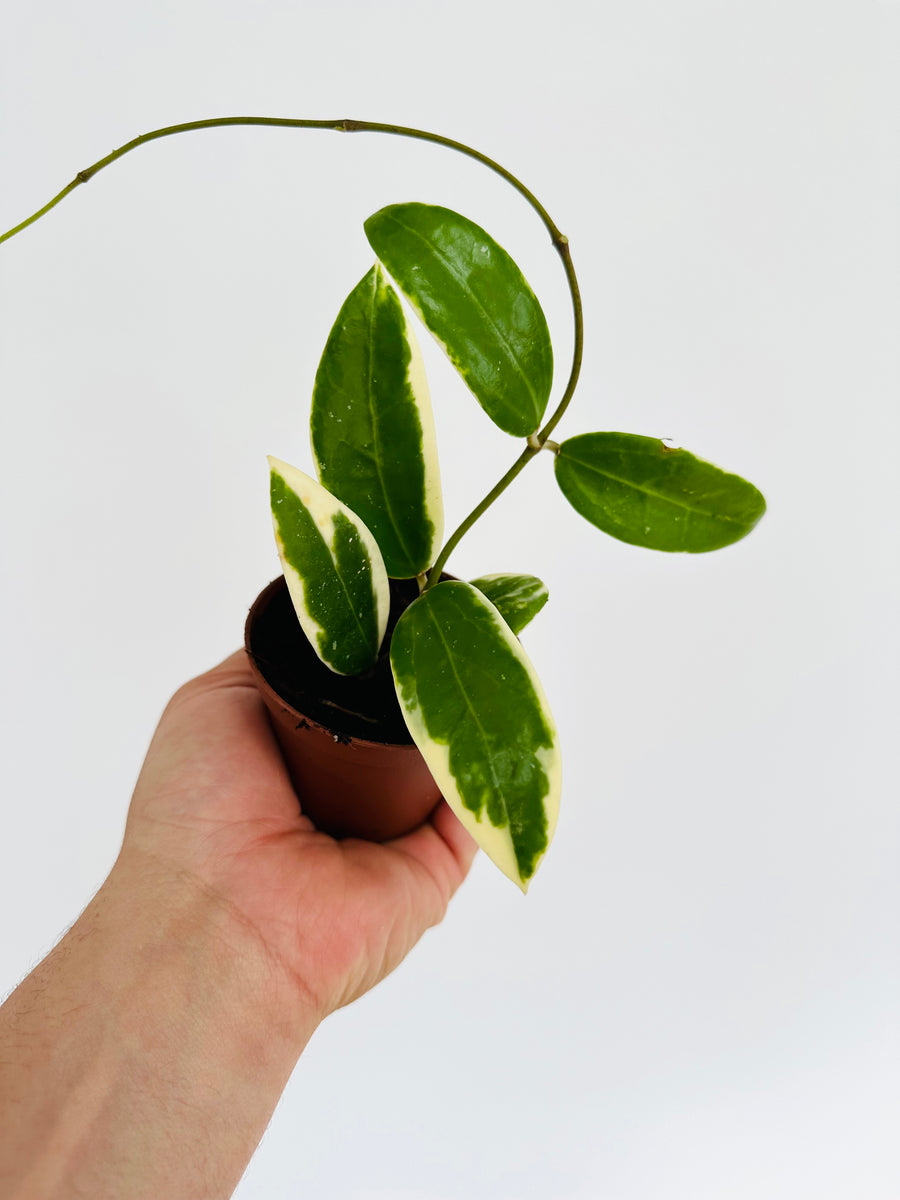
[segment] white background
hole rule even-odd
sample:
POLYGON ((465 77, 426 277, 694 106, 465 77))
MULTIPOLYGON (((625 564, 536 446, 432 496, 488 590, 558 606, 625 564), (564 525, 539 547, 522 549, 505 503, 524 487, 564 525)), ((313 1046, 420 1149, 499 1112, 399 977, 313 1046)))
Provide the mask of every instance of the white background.
MULTIPOLYGON (((382 987, 323 1026, 304 1056, 238 1193, 240 1200, 488 1200, 757 1200, 894 1200, 900 1192, 897 726, 898 514, 900 7, 858 0, 701 0, 274 2, 46 3, 6 10, 0 58, 0 228, 12 226, 108 150, 151 128, 199 117, 242 113, 397 121, 444 132, 499 158, 536 192, 569 238, 584 292, 587 339, 582 386, 559 435, 606 428, 663 436, 750 478, 766 493, 770 512, 749 540, 709 557, 669 557, 613 543, 566 507, 543 455, 453 556, 455 574, 526 569, 546 579, 552 599, 525 639, 556 713, 566 758, 563 808, 556 841, 527 899, 482 860, 445 920, 382 987)), ((563 273, 536 217, 496 176, 446 150, 368 135, 230 129, 165 140, 129 154, 0 251, 0 503, 3 653, 0 992, 10 989, 61 935, 103 879, 116 853, 131 788, 158 714, 172 689, 237 646, 247 605, 278 569, 267 511, 266 453, 308 466, 307 403, 322 344, 343 297, 372 264, 361 221, 385 203, 417 198, 458 208, 488 228, 515 256, 542 299, 555 338, 559 395, 572 339, 563 273)), ((449 515, 454 525, 516 456, 430 346, 426 345, 449 515)))

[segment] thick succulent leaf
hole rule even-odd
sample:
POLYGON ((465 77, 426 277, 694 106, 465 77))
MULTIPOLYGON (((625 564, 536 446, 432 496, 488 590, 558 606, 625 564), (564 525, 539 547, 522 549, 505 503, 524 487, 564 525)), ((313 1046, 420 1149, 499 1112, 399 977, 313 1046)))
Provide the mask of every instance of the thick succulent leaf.
POLYGON ((514 634, 518 634, 545 605, 549 594, 546 585, 536 576, 525 574, 491 574, 470 581, 498 610, 514 634))
POLYGON ((480 226, 447 208, 413 203, 386 206, 367 220, 364 227, 371 246, 462 376, 486 412, 503 431, 525 437, 539 428, 551 392, 553 368, 551 341, 545 317, 534 294, 510 256, 480 226))
POLYGON ((749 482, 683 450, 670 448, 658 439, 624 433, 600 432, 580 435, 563 442, 556 458, 556 476, 559 486, 574 508, 599 529, 623 541, 653 549, 675 552, 706 552, 729 545, 750 533, 767 508, 762 494, 749 482))
POLYGON ((322 661, 338 674, 357 674, 375 663, 387 624, 389 605, 388 579, 376 542, 361 520, 310 476, 276 458, 270 457, 272 514, 277 546, 289 592, 302 628, 322 661))
POLYGON ((443 532, 443 514, 435 432, 427 383, 420 353, 398 298, 377 265, 362 279, 345 302, 332 329, 317 372, 311 412, 311 443, 321 483, 359 516, 377 540, 389 577, 410 578, 426 570, 434 561, 443 532))
POLYGON ((523 649, 493 605, 471 584, 450 580, 424 592, 402 615, 391 638, 391 661, 398 697, 410 732, 450 807, 491 859, 525 891, 554 832, 558 813, 561 772, 557 733, 543 690, 523 649))

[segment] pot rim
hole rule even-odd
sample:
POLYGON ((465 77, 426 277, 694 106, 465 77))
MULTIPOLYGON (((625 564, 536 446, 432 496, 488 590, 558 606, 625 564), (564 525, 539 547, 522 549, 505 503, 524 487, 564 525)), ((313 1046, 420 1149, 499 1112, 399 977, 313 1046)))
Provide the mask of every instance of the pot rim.
POLYGON ((248 611, 244 627, 244 647, 257 687, 266 690, 275 697, 285 712, 290 714, 307 725, 326 734, 336 742, 363 747, 399 751, 418 751, 414 742, 393 742, 369 739, 343 733, 302 712, 284 699, 267 678, 251 648, 251 627, 255 619, 266 606, 277 591, 288 588, 283 573, 266 585, 256 598, 248 611))

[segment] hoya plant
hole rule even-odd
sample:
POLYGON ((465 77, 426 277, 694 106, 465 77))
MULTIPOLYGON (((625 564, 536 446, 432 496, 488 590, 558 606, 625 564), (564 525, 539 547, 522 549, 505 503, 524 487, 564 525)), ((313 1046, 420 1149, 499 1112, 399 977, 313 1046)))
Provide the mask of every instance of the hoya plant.
POLYGON ((217 125, 268 124, 393 133, 438 142, 478 159, 507 179, 539 213, 562 260, 573 302, 575 331, 572 370, 554 410, 547 416, 553 385, 553 354, 549 328, 538 300, 509 254, 477 223, 449 209, 421 202, 383 207, 364 223, 376 261, 348 295, 337 315, 318 367, 312 394, 310 428, 315 477, 279 459, 270 458, 271 505, 277 548, 299 625, 319 659, 337 676, 366 676, 386 654, 406 727, 447 802, 486 854, 525 891, 551 841, 558 815, 561 774, 558 735, 545 693, 517 636, 547 601, 547 587, 532 575, 488 574, 469 581, 445 577, 444 568, 458 541, 526 466, 544 451, 552 455, 558 487, 577 513, 606 535, 655 551, 701 553, 723 548, 748 534, 766 511, 763 496, 751 483, 657 438, 618 431, 577 432, 558 442, 550 437, 570 404, 579 375, 583 342, 581 302, 567 241, 532 194, 502 167, 478 152, 435 134, 372 123, 252 118, 220 118, 161 129, 136 139, 78 175, 56 198, 0 240, 17 233, 115 158, 156 137, 217 125), (487 418, 520 444, 519 455, 495 486, 445 541, 436 437, 427 382, 410 314, 437 340, 487 418), (417 580, 413 597, 386 638, 393 580, 417 580))
POLYGON ((751 484, 655 438, 616 432, 584 432, 557 444, 542 427, 554 377, 549 329, 538 300, 511 258, 483 228, 444 207, 407 202, 383 208, 364 225, 377 261, 350 293, 337 316, 318 368, 311 405, 311 440, 317 480, 280 460, 270 459, 272 511, 280 559, 300 624, 321 659, 336 673, 364 673, 378 661, 387 625, 390 579, 418 578, 421 592, 396 623, 389 647, 391 670, 407 727, 448 803, 493 861, 524 889, 531 879, 555 828, 560 794, 560 754, 555 724, 540 682, 516 636, 547 600, 547 588, 535 576, 490 575, 466 582, 440 579, 448 551, 442 547, 443 516, 435 434, 425 373, 410 321, 394 285, 449 357, 487 416, 507 434, 526 441, 525 453, 547 449, 555 456, 556 480, 573 507, 599 529, 622 540, 658 550, 700 552, 721 548, 746 534, 763 514, 763 498, 751 484))

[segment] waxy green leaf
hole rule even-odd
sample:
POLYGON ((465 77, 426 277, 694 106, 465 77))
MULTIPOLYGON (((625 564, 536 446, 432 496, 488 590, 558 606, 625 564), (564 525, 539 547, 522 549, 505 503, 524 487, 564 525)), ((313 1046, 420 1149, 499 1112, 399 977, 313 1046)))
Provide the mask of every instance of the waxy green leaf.
POLYGON ((514 634, 518 634, 545 605, 549 595, 546 585, 535 576, 526 574, 491 574, 474 579, 470 582, 496 607, 514 634))
POLYGON ((525 891, 548 845, 557 821, 560 790, 560 758, 556 730, 543 690, 524 651, 493 605, 471 584, 450 580, 425 591, 402 615, 391 638, 391 663, 398 696, 411 735, 452 810, 492 860, 525 891))
POLYGON ((397 295, 376 266, 362 279, 344 303, 332 329, 317 372, 310 421, 312 446, 321 483, 359 516, 377 540, 390 578, 410 578, 426 570, 434 561, 444 529, 435 432, 428 389, 421 356, 397 295))
POLYGON ((376 542, 359 518, 311 477, 276 458, 270 457, 271 502, 276 541, 290 595, 302 628, 322 661, 338 674, 357 674, 374 665, 385 633, 389 607, 388 578, 376 542))
POLYGON ((751 483, 681 449, 672 449, 657 439, 624 433, 600 432, 580 435, 563 442, 556 458, 556 476, 559 486, 574 508, 595 526, 624 542, 664 551, 697 553, 714 550, 735 542, 750 532, 764 514, 766 506, 763 496, 751 483))
POLYGON ((553 368, 551 340, 544 315, 534 294, 510 256, 480 226, 447 208, 413 203, 386 206, 367 220, 364 227, 371 246, 462 376, 486 412, 503 431, 523 437, 538 430, 551 392, 553 368))

